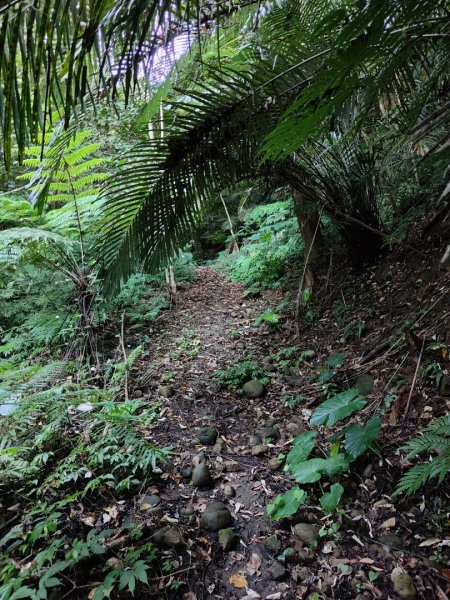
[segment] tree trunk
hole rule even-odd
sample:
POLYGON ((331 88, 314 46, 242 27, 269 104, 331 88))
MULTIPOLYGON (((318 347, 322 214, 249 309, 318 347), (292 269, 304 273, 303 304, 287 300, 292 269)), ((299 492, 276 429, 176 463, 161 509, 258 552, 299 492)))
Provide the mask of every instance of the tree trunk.
POLYGON ((323 238, 320 229, 320 218, 317 210, 305 207, 302 193, 291 186, 296 215, 305 247, 305 261, 308 265, 317 261, 321 256, 321 252, 323 249, 323 238))

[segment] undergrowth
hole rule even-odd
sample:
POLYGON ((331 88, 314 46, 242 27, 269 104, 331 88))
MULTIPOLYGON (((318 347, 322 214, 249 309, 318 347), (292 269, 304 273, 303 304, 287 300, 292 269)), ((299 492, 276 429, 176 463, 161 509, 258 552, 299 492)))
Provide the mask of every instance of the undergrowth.
POLYGON ((258 206, 245 213, 242 219, 242 223, 237 235, 242 241, 239 251, 228 254, 223 253, 217 263, 217 267, 227 273, 231 280, 249 287, 257 285, 261 289, 279 286, 282 278, 289 268, 302 252, 302 243, 298 231, 298 225, 293 213, 291 200, 286 200, 258 206))
POLYGON ((97 600, 110 596, 114 589, 127 589, 133 592, 137 581, 147 584, 147 573, 156 555, 154 548, 142 535, 142 531, 127 529, 123 520, 129 491, 145 485, 150 480, 158 462, 166 460, 167 452, 158 448, 147 439, 157 406, 138 401, 114 402, 109 391, 78 387, 68 383, 24 398, 17 404, 14 413, 0 421, 0 493, 2 530, 6 532, 0 540, 0 597, 4 600, 20 598, 47 598, 50 590, 55 588, 66 589, 76 569, 78 584, 83 577, 87 586, 96 588, 91 597, 97 600), (122 539, 119 548, 114 542, 119 535, 122 539))

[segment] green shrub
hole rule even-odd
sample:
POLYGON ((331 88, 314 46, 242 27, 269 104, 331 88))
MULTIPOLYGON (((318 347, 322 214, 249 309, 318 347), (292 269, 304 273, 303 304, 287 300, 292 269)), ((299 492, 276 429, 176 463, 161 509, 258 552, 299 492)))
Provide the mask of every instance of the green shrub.
MULTIPOLYGON (((371 447, 381 427, 381 418, 375 415, 363 427, 356 423, 349 425, 334 433, 333 442, 327 456, 322 449, 323 457, 310 457, 317 444, 318 429, 303 432, 296 436, 291 449, 286 458, 285 471, 291 474, 297 484, 313 484, 327 478, 336 478, 349 470, 350 464, 371 447), (344 439, 342 451, 339 439, 344 439)), ((330 428, 353 414, 365 406, 366 402, 364 398, 360 397, 357 390, 346 390, 322 403, 312 414, 310 420, 310 425, 314 427, 323 426, 330 428)), ((307 491, 297 486, 276 497, 267 507, 267 512, 270 517, 275 520, 293 515, 308 498, 307 491)), ((328 492, 323 493, 319 500, 321 507, 326 513, 335 510, 341 499, 344 489, 340 483, 336 482, 331 485, 328 492)))
POLYGON ((269 380, 267 371, 252 360, 247 359, 235 365, 231 366, 224 370, 217 370, 214 375, 214 379, 223 386, 229 386, 235 389, 241 388, 243 384, 253 379, 258 379, 264 384, 268 383, 269 380))
POLYGON ((231 280, 240 283, 248 287, 258 284, 260 288, 269 288, 278 286, 283 276, 292 265, 292 261, 299 258, 302 248, 302 242, 299 235, 297 221, 293 215, 293 209, 291 201, 283 201, 256 207, 245 215, 242 227, 237 234, 240 239, 245 238, 239 252, 221 256, 218 262, 218 268, 227 272, 231 280))

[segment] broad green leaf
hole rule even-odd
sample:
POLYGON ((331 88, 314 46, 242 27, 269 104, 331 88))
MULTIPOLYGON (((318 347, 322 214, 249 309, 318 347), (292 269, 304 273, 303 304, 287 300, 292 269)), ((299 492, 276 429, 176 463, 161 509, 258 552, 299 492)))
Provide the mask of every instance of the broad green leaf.
POLYGON ((324 459, 318 458, 314 458, 316 459, 311 459, 298 464, 291 471, 293 476, 298 483, 313 483, 317 481, 321 478, 321 472, 326 462, 324 459))
POLYGON ((20 587, 10 598, 10 600, 17 600, 25 598, 35 598, 36 592, 32 589, 28 587, 20 587))
POLYGON ((294 487, 283 494, 275 497, 274 501, 267 506, 267 514, 274 520, 278 520, 292 515, 296 513, 298 509, 307 499, 307 493, 298 487, 294 487))
POLYGON ((310 426, 324 425, 329 427, 341 420, 349 416, 354 412, 365 406, 366 402, 364 398, 358 396, 358 390, 354 389, 349 389, 327 400, 318 407, 312 414, 310 421, 310 426))
POLYGON ((148 583, 148 579, 146 571, 147 571, 148 567, 143 561, 140 561, 136 562, 133 568, 134 573, 137 579, 145 584, 148 583))
POLYGON ((328 359, 326 363, 329 367, 340 366, 342 365, 344 360, 345 354, 344 352, 340 352, 333 355, 328 359))
POLYGON ((321 469, 322 472, 330 477, 338 473, 341 473, 349 469, 349 462, 344 454, 341 453, 336 456, 331 456, 326 459, 321 469))
POLYGON ((331 486, 330 491, 324 494, 320 499, 320 503, 322 507, 325 512, 330 512, 334 510, 337 506, 341 498, 344 491, 343 486, 338 483, 336 483, 331 486))
POLYGON ((304 461, 308 456, 314 447, 315 443, 315 439, 317 435, 317 431, 306 431, 298 434, 294 440, 292 448, 287 457, 286 462, 286 470, 290 471, 299 463, 304 461))
POLYGON ((345 447, 348 453, 355 459, 365 452, 370 446, 378 434, 381 427, 381 419, 378 415, 370 419, 362 428, 359 424, 355 424, 349 427, 345 435, 345 447))

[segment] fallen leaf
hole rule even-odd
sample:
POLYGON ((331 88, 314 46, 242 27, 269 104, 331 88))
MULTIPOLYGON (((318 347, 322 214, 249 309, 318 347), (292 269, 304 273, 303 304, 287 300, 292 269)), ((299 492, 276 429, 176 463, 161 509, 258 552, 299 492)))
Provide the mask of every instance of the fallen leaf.
POLYGON ((247 593, 245 596, 241 597, 241 600, 257 600, 261 598, 261 597, 256 591, 249 589, 247 589, 247 593))
POLYGON ((395 517, 391 517, 385 521, 380 525, 380 529, 388 529, 396 526, 396 521, 395 517))
POLYGON ((370 558, 367 557, 359 559, 359 563, 366 564, 373 564, 374 562, 374 560, 370 558))
POLYGON ((434 545, 442 541, 438 538, 430 538, 423 541, 423 542, 419 544, 419 547, 426 547, 434 545))
POLYGON ((234 587, 238 589, 241 589, 247 586, 247 581, 244 576, 238 573, 234 573, 236 574, 232 574, 229 578, 229 583, 234 587))
POLYGON ((251 575, 255 574, 259 569, 261 565, 262 561, 261 557, 256 553, 252 553, 249 560, 247 562, 247 572, 251 575))

